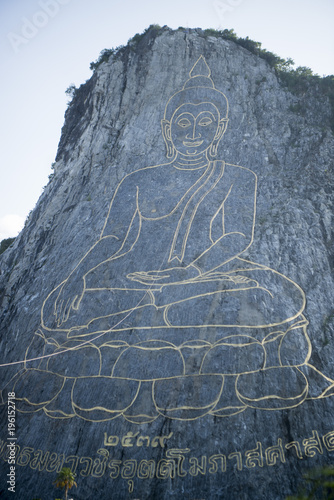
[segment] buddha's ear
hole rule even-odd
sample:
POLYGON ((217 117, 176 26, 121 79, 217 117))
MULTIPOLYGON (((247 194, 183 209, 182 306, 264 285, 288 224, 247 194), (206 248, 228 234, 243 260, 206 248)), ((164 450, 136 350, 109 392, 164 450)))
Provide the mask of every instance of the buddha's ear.
POLYGON ((174 156, 174 147, 171 138, 171 125, 169 121, 165 119, 161 120, 162 133, 167 149, 167 157, 170 158, 174 156))
POLYGON ((228 118, 224 118, 219 121, 218 127, 215 138, 214 140, 219 142, 219 141, 225 132, 227 128, 228 122, 229 121, 228 118))
POLYGON ((213 158, 217 155, 217 151, 219 143, 222 137, 226 130, 228 122, 228 118, 225 118, 220 120, 218 126, 216 134, 210 148, 210 154, 213 158))
POLYGON ((162 119, 161 121, 162 133, 165 141, 170 141, 171 139, 171 125, 169 121, 165 119, 162 119))

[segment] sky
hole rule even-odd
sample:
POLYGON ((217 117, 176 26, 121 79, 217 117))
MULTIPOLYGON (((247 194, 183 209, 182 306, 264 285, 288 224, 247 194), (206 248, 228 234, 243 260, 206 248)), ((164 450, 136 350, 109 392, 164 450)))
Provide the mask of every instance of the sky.
POLYGON ((52 171, 51 165, 55 158, 68 100, 65 90, 73 84, 77 87, 91 77, 90 62, 95 61, 103 49, 124 45, 137 33, 141 33, 151 24, 167 25, 174 30, 180 26, 194 28, 234 29, 236 34, 262 43, 262 47, 286 59, 291 57, 295 62, 295 66, 307 66, 320 76, 334 74, 334 0, 74 0, 0 0, 0 59, 1 63, 0 96, 1 121, 0 128, 0 240, 16 236, 22 228, 29 213, 35 206, 52 171))

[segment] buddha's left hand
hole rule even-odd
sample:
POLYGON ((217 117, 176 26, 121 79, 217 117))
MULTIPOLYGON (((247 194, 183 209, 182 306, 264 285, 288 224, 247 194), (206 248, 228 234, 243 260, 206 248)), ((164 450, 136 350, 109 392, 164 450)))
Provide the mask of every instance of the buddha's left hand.
POLYGON ((168 269, 153 271, 129 273, 127 276, 128 279, 139 282, 145 285, 149 285, 161 287, 163 285, 183 282, 184 283, 190 281, 196 280, 200 275, 200 274, 197 268, 190 265, 190 266, 184 268, 182 267, 177 267, 168 269))

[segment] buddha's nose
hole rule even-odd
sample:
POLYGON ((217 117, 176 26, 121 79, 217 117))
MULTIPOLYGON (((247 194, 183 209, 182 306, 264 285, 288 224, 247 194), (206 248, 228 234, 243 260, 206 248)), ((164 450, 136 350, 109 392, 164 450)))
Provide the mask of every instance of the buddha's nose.
POLYGON ((201 137, 201 134, 198 129, 196 122, 195 122, 192 128, 189 132, 186 137, 190 139, 197 139, 201 137))

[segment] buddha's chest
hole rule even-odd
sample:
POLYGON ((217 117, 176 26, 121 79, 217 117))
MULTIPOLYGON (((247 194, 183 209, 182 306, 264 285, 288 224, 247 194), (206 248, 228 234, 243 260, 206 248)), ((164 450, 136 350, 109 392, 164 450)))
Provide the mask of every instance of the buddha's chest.
POLYGON ((174 188, 170 186, 159 186, 159 187, 154 194, 154 196, 149 193, 145 193, 145 195, 139 197, 138 208, 141 216, 146 219, 150 219, 167 218, 173 215, 179 208, 185 195, 184 189, 180 188, 174 188))
POLYGON ((200 198, 196 200, 196 194, 200 192, 202 187, 202 183, 198 172, 187 172, 185 173, 176 171, 173 175, 160 175, 155 181, 149 184, 140 186, 138 194, 138 208, 141 216, 146 219, 168 218, 176 213, 182 211, 191 204, 199 204, 200 198))
POLYGON ((154 242, 154 251, 158 254, 167 252, 171 261, 175 256, 182 262, 190 262, 208 248, 215 241, 223 235, 223 213, 222 204, 224 188, 219 186, 207 192, 196 191, 185 193, 183 189, 170 190, 170 185, 164 187, 160 193, 161 201, 157 196, 153 199, 148 198, 146 202, 138 203, 141 216, 141 237, 147 242, 154 242))

